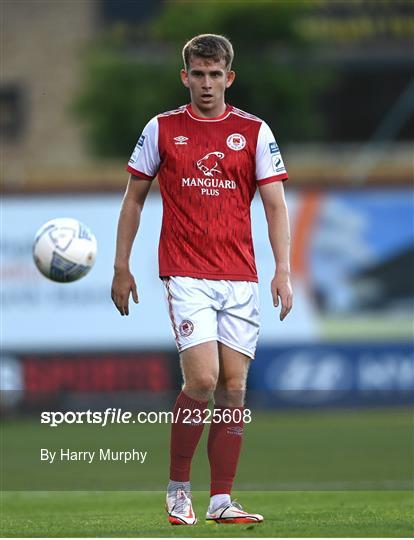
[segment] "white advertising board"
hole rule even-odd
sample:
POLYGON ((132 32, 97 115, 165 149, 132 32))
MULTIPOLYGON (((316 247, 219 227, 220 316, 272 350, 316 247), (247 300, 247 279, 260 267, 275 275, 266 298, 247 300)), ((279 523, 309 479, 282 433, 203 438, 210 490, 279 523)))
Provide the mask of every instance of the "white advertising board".
MULTIPOLYGON (((3 351, 46 351, 168 348, 175 347, 165 304, 163 287, 158 275, 157 251, 162 212, 161 200, 158 195, 150 195, 145 205, 139 233, 133 250, 131 267, 136 278, 140 300, 140 305, 130 304, 130 317, 121 317, 112 303, 110 295, 117 223, 122 195, 96 194, 57 196, 9 196, 4 198, 2 207, 1 262, 2 281, 1 292, 2 326, 1 338, 3 351), (74 217, 89 226, 95 234, 98 244, 98 253, 94 269, 83 279, 75 283, 59 284, 49 281, 38 272, 32 260, 32 244, 35 233, 44 222, 56 217, 74 217)), ((270 296, 270 282, 274 269, 273 258, 268 240, 266 223, 261 202, 255 198, 252 208, 252 215, 256 257, 259 271, 262 312, 261 343, 295 342, 316 338, 315 320, 311 307, 300 293, 298 283, 295 309, 284 323, 280 323, 270 296)), ((288 201, 292 220, 294 219, 297 196, 291 195, 288 201)))

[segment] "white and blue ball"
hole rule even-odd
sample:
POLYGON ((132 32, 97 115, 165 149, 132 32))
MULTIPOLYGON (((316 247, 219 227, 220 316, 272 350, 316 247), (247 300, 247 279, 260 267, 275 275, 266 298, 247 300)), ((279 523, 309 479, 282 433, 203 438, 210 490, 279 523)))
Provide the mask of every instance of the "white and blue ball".
POLYGON ((75 281, 81 279, 90 271, 94 264, 97 251, 97 244, 95 236, 89 228, 74 218, 57 218, 49 221, 40 228, 36 234, 33 247, 33 256, 36 266, 43 275, 53 281, 62 283, 75 281))

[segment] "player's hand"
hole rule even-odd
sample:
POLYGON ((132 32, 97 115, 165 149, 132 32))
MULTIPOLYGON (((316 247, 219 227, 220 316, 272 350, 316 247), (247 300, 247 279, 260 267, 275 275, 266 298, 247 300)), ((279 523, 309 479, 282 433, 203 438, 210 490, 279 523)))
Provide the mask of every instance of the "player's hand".
POLYGON ((131 293, 135 303, 139 302, 138 294, 134 277, 128 269, 117 270, 117 269, 114 274, 111 291, 111 297, 115 305, 122 316, 129 315, 129 297, 131 293))
POLYGON ((293 296, 292 289, 289 276, 288 274, 280 273, 276 272, 274 277, 271 283, 271 290, 273 301, 274 306, 277 307, 279 306, 279 297, 281 304, 280 319, 282 322, 292 309, 293 301, 293 296))

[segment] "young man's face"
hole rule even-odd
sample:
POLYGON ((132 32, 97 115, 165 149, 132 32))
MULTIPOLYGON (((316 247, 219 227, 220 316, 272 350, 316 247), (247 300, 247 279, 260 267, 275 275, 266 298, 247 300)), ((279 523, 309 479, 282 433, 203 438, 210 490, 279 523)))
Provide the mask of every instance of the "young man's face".
POLYGON ((213 117, 218 116, 224 112, 225 108, 225 91, 233 83, 235 76, 234 71, 227 71, 224 60, 217 62, 216 61, 195 56, 191 56, 189 62, 188 71, 181 69, 181 78, 184 85, 190 90, 191 102, 196 113, 206 117, 213 117))

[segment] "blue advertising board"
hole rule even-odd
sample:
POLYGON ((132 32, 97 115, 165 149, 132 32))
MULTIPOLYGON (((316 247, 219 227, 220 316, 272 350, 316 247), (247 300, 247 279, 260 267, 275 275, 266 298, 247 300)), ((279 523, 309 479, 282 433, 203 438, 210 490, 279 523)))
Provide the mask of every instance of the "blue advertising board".
POLYGON ((259 347, 249 375, 249 391, 252 400, 256 405, 271 406, 317 406, 341 404, 347 405, 409 403, 414 403, 414 349, 412 343, 368 343, 352 344, 340 343, 313 345, 273 347, 259 347))

